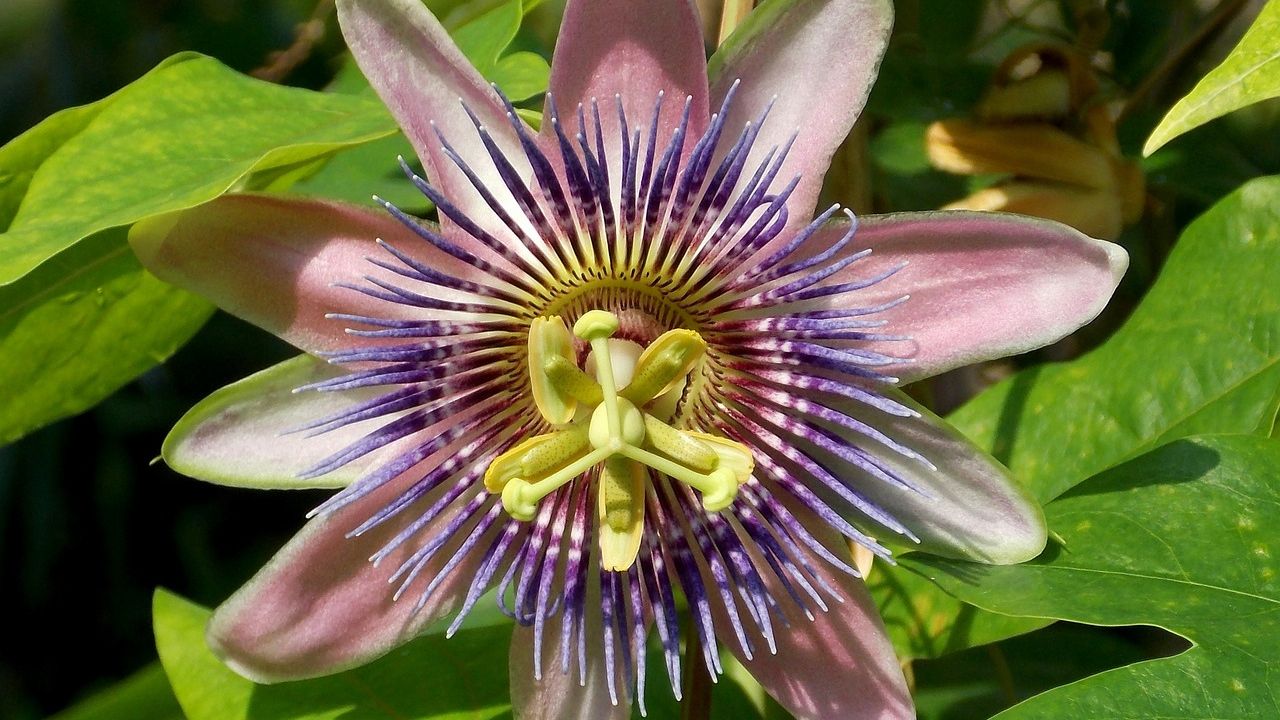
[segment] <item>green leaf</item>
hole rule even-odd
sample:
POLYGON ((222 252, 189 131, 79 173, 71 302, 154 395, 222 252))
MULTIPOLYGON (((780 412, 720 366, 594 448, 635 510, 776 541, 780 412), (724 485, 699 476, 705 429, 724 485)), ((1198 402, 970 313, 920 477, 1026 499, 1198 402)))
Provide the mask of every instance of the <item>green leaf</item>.
POLYGON ((182 708, 190 720, 240 720, 244 719, 335 720, 339 718, 371 718, 476 720, 509 717, 507 659, 511 625, 464 629, 451 639, 429 634, 400 648, 373 663, 329 677, 271 685, 257 685, 228 669, 207 649, 203 632, 211 611, 163 590, 157 590, 153 603, 154 632, 161 662, 182 708))
POLYGON ((945 593, 919 575, 876 562, 865 579, 885 623, 887 632, 900 659, 935 658, 964 649, 993 642, 1035 630, 1046 625, 1042 619, 1014 617, 984 612, 945 593))
MULTIPOLYGON (((0 284, 8 284, 81 239, 99 231, 128 224, 147 217, 197 205, 229 190, 252 172, 274 170, 311 161, 344 146, 357 144, 391 134, 395 129, 391 118, 376 100, 350 95, 314 92, 268 84, 239 74, 211 59, 187 53, 172 59, 74 119, 89 119, 75 134, 61 140, 36 168, 7 233, 0 235, 0 284)), ((27 134, 52 136, 43 123, 27 134)), ((61 115, 54 118, 63 129, 69 121, 61 115)), ((14 142, 31 143, 26 134, 14 142)))
POLYGON ((548 87, 550 75, 550 67, 546 60, 539 54, 527 51, 519 51, 508 55, 499 60, 486 77, 498 85, 512 102, 519 102, 543 93, 548 87))
POLYGON ((406 212, 421 214, 431 209, 430 203, 407 179, 397 163, 397 156, 412 162, 415 155, 413 148, 403 134, 397 133, 393 136, 373 141, 335 154, 321 169, 290 187, 290 193, 340 200, 377 210, 370 197, 376 195, 391 202, 406 212))
POLYGON ((450 35, 463 53, 468 58, 481 74, 487 77, 502 53, 514 39, 519 29, 523 16, 520 0, 511 0, 486 11, 452 31, 450 35))
POLYGON ((1144 155, 1148 155, 1174 138, 1206 122, 1253 103, 1280 96, 1280 3, 1268 2, 1239 43, 1221 64, 1212 70, 1183 98, 1173 106, 1151 134, 1143 148, 1144 155))
MULTIPOLYGON (((1124 327, 1097 350, 1072 362, 1031 368, 983 393, 947 419, 1001 460, 1044 502, 1096 472, 1157 445, 1195 433, 1271 433, 1280 405, 1280 295, 1275 288, 1275 268, 1280 267, 1280 177, 1250 182, 1190 225, 1172 253, 1158 280, 1124 327)), ((896 568, 880 566, 868 580, 899 654, 905 658, 931 657, 1022 633, 1043 625, 1044 621, 993 617, 975 610, 896 568)))
POLYGON ((1107 629, 1069 623, 1058 623, 1051 627, 988 647, 970 649, 938 660, 919 662, 912 665, 913 695, 919 720, 955 720, 959 718, 987 718, 1025 698, 1106 670, 1145 659, 1142 649, 1132 641, 1107 629))
POLYGON ((196 332, 213 311, 213 306, 201 298, 164 283, 144 270, 127 246, 123 227, 98 234, 62 253, 10 285, 0 286, 0 387, 5 388, 5 402, 0 405, 0 446, 44 424, 85 410, 155 364, 164 360, 196 332))
MULTIPOLYGON (((354 147, 335 154, 324 166, 293 186, 291 192, 346 201, 362 205, 370 205, 370 196, 375 194, 407 212, 420 215, 430 210, 430 203, 405 178, 396 161, 397 155, 411 160, 416 154, 402 133, 398 132, 392 136, 354 147)), ((521 51, 501 57, 518 32, 523 16, 532 3, 511 0, 486 10, 458 25, 446 22, 454 41, 488 81, 496 83, 513 102, 519 102, 545 92, 549 81, 550 69, 545 59, 536 53, 521 51)), ((334 81, 327 87, 329 91, 375 97, 374 91, 352 58, 347 55, 334 81)))
POLYGON ((35 128, 23 134, 0 149, 0 232, 8 228, 15 216, 33 177, 45 160, 60 146, 72 138, 100 113, 106 103, 96 103, 89 105, 67 109, 52 115, 35 128))
POLYGON ((1280 266, 1280 177, 1253 180, 1189 224, 1151 290, 1123 327, 1095 351, 1073 362, 1033 367, 986 391, 951 416, 948 420, 1008 465, 1042 501, 1050 500, 1090 475, 1155 446, 1193 434, 1218 433, 1268 434, 1280 408, 1280 287, 1276 282, 1276 268, 1280 266))
POLYGON ((51 718, 50 720, 183 720, 184 717, 163 670, 157 662, 147 666, 119 683, 99 692, 51 718))
POLYGON ((197 205, 235 187, 276 187, 288 183, 297 171, 339 148, 391 134, 394 124, 377 100, 279 87, 242 76, 209 58, 186 54, 170 58, 138 81, 95 104, 58 113, 0 149, 0 257, 0 381, 8 394, 0 416, 0 443, 9 442, 36 427, 88 408, 173 352, 193 334, 212 311, 206 302, 160 282, 145 272, 130 254, 121 228, 146 217, 197 205))
POLYGON ((1280 489, 1273 482, 1280 468, 1280 443, 1266 437, 1224 436, 1178 440, 1095 477, 1046 507, 1047 518, 1064 540, 1028 565, 996 567, 923 556, 903 558, 903 565, 923 574, 966 601, 995 612, 1070 620, 1097 625, 1156 625, 1189 639, 1194 647, 1179 655, 1109 671, 1034 698, 998 716, 1006 719, 1055 717, 1274 718, 1280 699, 1272 677, 1280 663, 1280 569, 1275 528, 1280 527, 1280 489))

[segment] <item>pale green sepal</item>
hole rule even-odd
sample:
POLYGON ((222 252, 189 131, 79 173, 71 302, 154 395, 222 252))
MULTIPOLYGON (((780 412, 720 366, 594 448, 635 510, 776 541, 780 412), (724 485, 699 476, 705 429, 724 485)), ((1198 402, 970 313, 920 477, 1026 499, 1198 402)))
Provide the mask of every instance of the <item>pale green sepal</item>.
POLYGON ((182 474, 221 485, 267 489, 340 488, 350 483, 377 462, 388 449, 368 455, 326 475, 303 480, 299 475, 322 460, 387 420, 366 421, 308 439, 306 432, 285 433, 299 426, 330 415, 376 394, 377 390, 334 393, 311 392, 295 393, 294 388, 343 374, 342 370, 306 354, 283 362, 220 389, 197 404, 177 422, 164 441, 161 454, 168 465, 182 474))

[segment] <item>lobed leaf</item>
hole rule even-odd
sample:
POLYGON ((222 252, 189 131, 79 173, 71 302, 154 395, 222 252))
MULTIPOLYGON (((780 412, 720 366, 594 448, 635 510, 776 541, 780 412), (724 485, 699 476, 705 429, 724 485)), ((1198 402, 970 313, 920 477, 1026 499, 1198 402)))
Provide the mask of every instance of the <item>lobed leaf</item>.
POLYGON ((1256 179, 1228 196, 1188 226, 1148 294, 1123 327, 1092 353, 1071 362, 1029 368, 983 393, 949 417, 956 426, 1003 461, 1044 501, 1054 498, 1088 476, 1153 447, 1192 434, 1218 433, 1269 434, 1280 408, 1280 291, 1274 270, 1280 266, 1280 177, 1256 179))
MULTIPOLYGON (((1251 181, 1188 226, 1151 290, 1126 324, 1096 351, 1071 362, 1033 367, 988 390, 947 419, 1006 464, 1045 502, 1094 473, 1157 445, 1193 434, 1219 433, 1271 434, 1280 404, 1280 294, 1275 283, 1275 268, 1280 267, 1280 177, 1251 181)), ((903 658, 932 657, 1026 632, 1046 624, 1036 619, 994 617, 978 611, 898 569, 878 565, 867 579, 898 651, 903 658)))
POLYGON ((1280 527, 1280 491, 1273 481, 1280 466, 1280 442, 1242 435, 1181 439, 1094 477, 1047 507, 1046 514, 1063 539, 1033 562, 1018 566, 994 567, 919 555, 902 559, 903 566, 920 573, 967 602, 1000 613, 1063 619, 1098 625, 1154 624, 1187 638, 1194 647, 1174 657, 1126 666, 1044 693, 997 716, 1006 719, 1051 717, 1128 718, 1274 717, 1280 696, 1271 679, 1280 663, 1280 577, 1274 528, 1280 527))

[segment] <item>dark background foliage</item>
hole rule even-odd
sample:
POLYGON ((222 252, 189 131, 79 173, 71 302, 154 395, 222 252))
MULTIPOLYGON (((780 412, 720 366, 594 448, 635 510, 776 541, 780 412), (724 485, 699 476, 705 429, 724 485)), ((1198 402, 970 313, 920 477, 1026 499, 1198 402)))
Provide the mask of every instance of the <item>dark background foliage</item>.
MULTIPOLYGON (((178 354, 87 413, 40 430, 0 452, 0 616, 8 619, 0 633, 0 718, 39 718, 61 709, 87 693, 127 675, 155 657, 151 625, 151 595, 155 586, 171 587, 207 605, 224 597, 293 532, 317 496, 230 491, 183 479, 154 461, 167 429, 191 405, 215 389, 292 354, 273 337, 220 313, 178 354)), ((198 50, 247 73, 268 63, 269 52, 291 45, 297 25, 309 17, 314 4, 304 0, 150 0, 134 2, 7 0, 0 7, 0 145, 56 110, 93 101, 137 78, 167 56, 182 50, 198 50)), ((318 49, 289 75, 289 83, 318 89, 331 78, 342 44, 331 25, 318 49)))

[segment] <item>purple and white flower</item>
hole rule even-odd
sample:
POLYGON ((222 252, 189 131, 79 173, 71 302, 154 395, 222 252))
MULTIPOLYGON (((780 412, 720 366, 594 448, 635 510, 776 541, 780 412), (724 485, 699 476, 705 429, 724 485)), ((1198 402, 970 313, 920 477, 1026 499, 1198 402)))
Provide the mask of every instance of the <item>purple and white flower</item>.
POLYGON ((411 141, 428 178, 407 175, 440 211, 438 226, 398 211, 270 195, 236 194, 135 228, 130 239, 147 268, 282 337, 307 353, 216 393, 182 419, 165 445, 165 459, 180 472, 232 486, 338 489, 294 540, 214 614, 209 644, 237 672, 263 683, 323 675, 370 661, 447 617, 456 625, 491 589, 516 621, 510 672, 517 717, 627 717, 632 698, 643 703, 646 639, 656 633, 677 695, 684 662, 721 672, 719 649, 732 651, 779 702, 801 718, 911 717, 910 695, 874 607, 850 560, 849 542, 891 559, 891 545, 993 563, 1017 563, 1039 554, 1047 535, 1040 509, 998 463, 894 387, 970 363, 1034 349, 1069 334, 1103 309, 1127 263, 1123 250, 1054 223, 1015 216, 955 211, 859 217, 833 207, 814 214, 822 174, 863 106, 891 28, 889 0, 767 2, 708 64, 690 1, 570 0, 561 29, 541 128, 536 132, 477 74, 419 0, 338 0, 340 24, 356 59, 411 141), (702 653, 684 657, 680 637, 695 632, 702 653), (683 628, 676 596, 688 602, 683 628))

